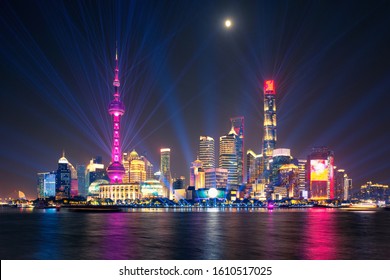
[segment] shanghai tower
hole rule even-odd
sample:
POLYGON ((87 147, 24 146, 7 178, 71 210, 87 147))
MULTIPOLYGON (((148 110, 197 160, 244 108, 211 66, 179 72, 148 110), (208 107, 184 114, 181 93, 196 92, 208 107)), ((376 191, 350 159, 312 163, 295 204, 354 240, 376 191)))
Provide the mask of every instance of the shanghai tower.
POLYGON ((267 179, 269 178, 270 166, 270 159, 272 159, 273 150, 275 149, 277 139, 276 132, 276 108, 275 95, 276 97, 275 89, 274 80, 266 80, 264 83, 264 123, 263 148, 262 146, 264 163, 263 167, 264 173, 264 178, 267 179))

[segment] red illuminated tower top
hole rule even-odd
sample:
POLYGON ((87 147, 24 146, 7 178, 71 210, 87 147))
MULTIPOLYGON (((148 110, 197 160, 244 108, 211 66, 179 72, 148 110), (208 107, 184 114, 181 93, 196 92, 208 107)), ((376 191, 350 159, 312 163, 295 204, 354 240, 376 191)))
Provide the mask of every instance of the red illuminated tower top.
POLYGON ((120 120, 121 116, 125 113, 125 107, 123 103, 120 99, 120 95, 119 90, 120 83, 118 75, 119 74, 118 61, 118 53, 116 49, 116 55, 115 59, 116 63, 114 81, 113 80, 114 92, 114 99, 110 102, 108 110, 109 114, 113 117, 113 133, 112 154, 111 163, 107 169, 107 173, 110 179, 110 183, 121 183, 125 173, 125 169, 121 161, 120 130, 120 120))
POLYGON ((264 83, 264 93, 267 94, 275 94, 275 91, 274 80, 266 80, 264 83))

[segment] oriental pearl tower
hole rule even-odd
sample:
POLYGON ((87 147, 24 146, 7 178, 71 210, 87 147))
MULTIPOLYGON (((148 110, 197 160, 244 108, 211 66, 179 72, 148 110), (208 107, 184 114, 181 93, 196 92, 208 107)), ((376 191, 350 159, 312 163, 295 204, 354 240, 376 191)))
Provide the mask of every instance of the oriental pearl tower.
POLYGON ((110 103, 108 109, 109 114, 113 117, 113 134, 112 153, 112 157, 111 162, 107 169, 107 173, 111 183, 117 184, 118 183, 122 183, 122 180, 125 174, 125 169, 121 161, 120 130, 120 119, 125 111, 125 107, 123 103, 120 99, 120 95, 119 90, 120 83, 118 75, 119 71, 118 66, 118 53, 116 49, 116 54, 115 58, 116 64, 115 71, 115 75, 113 83, 114 89, 114 98, 110 103))

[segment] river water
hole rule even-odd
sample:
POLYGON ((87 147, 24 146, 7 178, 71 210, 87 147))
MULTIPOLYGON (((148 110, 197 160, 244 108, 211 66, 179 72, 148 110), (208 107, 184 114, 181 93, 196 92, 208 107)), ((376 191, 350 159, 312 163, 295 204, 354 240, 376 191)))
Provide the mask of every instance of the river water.
POLYGON ((40 259, 44 260, 59 259, 81 260, 90 259, 109 259, 120 260, 129 259, 148 260, 159 259, 163 260, 174 259, 192 260, 215 259, 244 260, 267 259, 275 260, 292 259, 304 260, 309 259, 331 260, 352 259, 390 259, 390 211, 360 211, 356 212, 337 209, 314 208, 310 209, 276 209, 271 211, 264 209, 198 209, 194 210, 182 209, 127 209, 118 213, 88 213, 72 212, 62 209, 58 212, 53 209, 26 209, 0 208, 0 259, 40 259))

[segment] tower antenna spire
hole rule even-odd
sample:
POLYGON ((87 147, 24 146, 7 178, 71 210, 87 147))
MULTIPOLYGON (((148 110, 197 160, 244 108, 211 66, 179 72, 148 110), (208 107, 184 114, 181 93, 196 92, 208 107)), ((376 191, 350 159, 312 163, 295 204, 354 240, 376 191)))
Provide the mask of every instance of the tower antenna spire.
POLYGON ((119 70, 118 55, 118 51, 117 42, 116 40, 116 44, 115 61, 116 64, 115 69, 115 74, 114 78, 113 85, 115 89, 114 97, 119 97, 119 94, 118 89, 120 85, 119 76, 119 70))
POLYGON ((118 51, 117 40, 116 43, 116 56, 115 54, 116 64, 117 62, 116 66, 118 69, 118 51))

